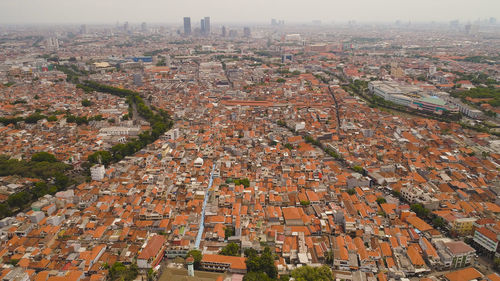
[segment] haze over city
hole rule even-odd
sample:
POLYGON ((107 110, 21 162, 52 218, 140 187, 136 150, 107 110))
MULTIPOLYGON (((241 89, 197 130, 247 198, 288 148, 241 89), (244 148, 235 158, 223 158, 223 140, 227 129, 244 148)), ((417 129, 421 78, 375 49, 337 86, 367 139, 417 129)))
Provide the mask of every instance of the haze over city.
POLYGON ((344 1, 308 0, 191 0, 0 0, 0 281, 500 281, 500 21, 500 0, 351 0, 344 1))
POLYGON ((423 0, 419 1, 411 0, 355 0, 351 1, 329 0, 312 0, 308 1, 294 0, 257 0, 253 1, 235 0, 214 0, 210 1, 200 0, 182 1, 146 0, 142 1, 130 0, 23 0, 2 0, 0 4, 0 23, 113 23, 117 21, 143 22, 176 23, 178 19, 184 16, 202 17, 208 15, 220 22, 248 22, 257 23, 268 22, 270 18, 281 18, 289 22, 309 22, 313 20, 320 20, 325 23, 342 22, 353 20, 361 22, 391 22, 396 20, 416 22, 426 22, 430 21, 443 22, 452 20, 471 21, 493 17, 500 17, 500 1, 492 0, 423 0))

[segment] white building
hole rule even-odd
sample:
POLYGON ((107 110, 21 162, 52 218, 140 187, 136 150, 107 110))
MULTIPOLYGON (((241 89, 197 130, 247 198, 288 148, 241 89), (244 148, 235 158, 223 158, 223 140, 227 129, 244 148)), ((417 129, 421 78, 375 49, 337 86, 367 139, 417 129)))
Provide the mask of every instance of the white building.
POLYGON ((204 160, 202 158, 198 157, 199 158, 195 159, 194 163, 194 167, 198 167, 198 168, 203 166, 204 160))
POLYGON ((109 127, 100 129, 99 134, 111 136, 121 136, 125 135, 127 136, 129 135, 134 136, 138 135, 140 131, 140 127, 121 127, 116 126, 112 127, 109 127))
POLYGON ((164 138, 166 140, 174 140, 180 137, 180 132, 178 128, 174 128, 176 129, 169 130, 169 131, 165 133, 164 138))
POLYGON ((39 211, 34 211, 29 217, 30 221, 34 223, 39 223, 44 217, 45 219, 45 214, 43 212, 39 211))
POLYGON ((105 173, 105 169, 104 165, 95 165, 90 168, 91 176, 92 180, 100 181, 103 180, 105 173))
POLYGON ((491 252, 495 253, 497 250, 499 243, 499 238, 500 234, 494 232, 485 227, 480 227, 475 229, 473 240, 476 243, 489 252, 491 252))

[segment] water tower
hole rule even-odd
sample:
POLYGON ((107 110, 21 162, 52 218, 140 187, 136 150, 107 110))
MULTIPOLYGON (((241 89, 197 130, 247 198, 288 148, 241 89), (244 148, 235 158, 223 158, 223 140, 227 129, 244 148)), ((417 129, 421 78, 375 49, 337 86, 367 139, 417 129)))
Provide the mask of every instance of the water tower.
POLYGON ((190 256, 186 260, 188 267, 188 276, 194 276, 194 258, 190 256))

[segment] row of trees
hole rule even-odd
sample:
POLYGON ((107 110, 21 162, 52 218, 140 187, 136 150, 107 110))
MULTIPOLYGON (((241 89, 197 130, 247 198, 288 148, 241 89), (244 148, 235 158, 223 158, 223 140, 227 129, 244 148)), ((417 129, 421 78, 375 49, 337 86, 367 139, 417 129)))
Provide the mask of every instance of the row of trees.
POLYGON ((47 121, 52 121, 54 117, 57 121, 57 117, 53 116, 47 116, 37 112, 30 115, 24 118, 22 117, 0 117, 0 123, 2 123, 7 126, 7 125, 12 124, 16 124, 19 122, 23 121, 26 123, 32 123, 30 124, 36 123, 40 120, 45 119, 49 120, 47 121))
POLYGON ((67 78, 66 79, 67 82, 73 83, 75 84, 79 82, 79 77, 82 75, 86 75, 90 74, 87 71, 79 69, 76 65, 73 64, 68 66, 64 65, 57 65, 57 70, 61 71, 66 74, 67 78))
MULTIPOLYGON (((25 117, 26 118, 20 117, 0 117, 0 123, 6 125, 12 124, 16 124, 23 121, 27 123, 33 124, 38 122, 40 120, 45 119, 50 122, 53 122, 58 120, 57 116, 53 115, 45 115, 38 112, 25 117)), ((85 116, 75 116, 68 113, 65 116, 67 123, 75 123, 78 125, 87 124, 91 121, 99 121, 103 120, 102 115, 98 115, 89 117, 85 116)))
POLYGON ((66 117, 66 121, 69 123, 76 123, 77 125, 86 124, 86 126, 89 122, 94 121, 99 121, 103 120, 102 114, 101 116, 100 114, 98 115, 89 117, 85 116, 76 116, 69 114, 67 114, 66 117))
MULTIPOLYGON (((143 132, 135 139, 133 139, 124 144, 118 144, 112 147, 110 151, 98 151, 90 155, 88 159, 90 164, 101 163, 105 165, 119 161, 127 156, 132 155, 147 145, 158 139, 161 135, 172 127, 173 123, 168 112, 162 109, 151 108, 147 106, 141 96, 136 92, 131 90, 114 87, 97 83, 93 81, 86 81, 82 84, 78 84, 77 87, 89 92, 96 91, 107 93, 121 97, 126 98, 126 101, 129 105, 129 109, 135 106, 139 115, 149 122, 151 125, 152 130, 143 132)), ((129 116, 133 116, 131 110, 129 110, 129 116)))

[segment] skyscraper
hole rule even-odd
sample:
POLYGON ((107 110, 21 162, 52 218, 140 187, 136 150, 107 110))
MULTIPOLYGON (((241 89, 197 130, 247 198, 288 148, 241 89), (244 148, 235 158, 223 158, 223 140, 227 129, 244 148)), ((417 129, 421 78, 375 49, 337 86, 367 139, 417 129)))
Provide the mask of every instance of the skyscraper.
POLYGON ((249 27, 244 27, 243 32, 243 36, 246 37, 251 37, 251 31, 249 27))
POLYGON ((226 27, 224 26, 222 26, 222 37, 226 37, 226 27))
POLYGON ((191 21, 190 17, 184 17, 184 35, 188 36, 191 35, 191 21))
POLYGON ((210 18, 211 17, 205 17, 204 20, 205 34, 208 35, 209 35, 211 31, 210 18))
POLYGON ((206 20, 202 19, 200 21, 200 31, 201 35, 205 35, 206 30, 205 27, 206 29, 205 25, 205 21, 206 20))
POLYGON ((84 24, 82 24, 80 28, 80 34, 86 34, 87 32, 87 26, 84 24))

